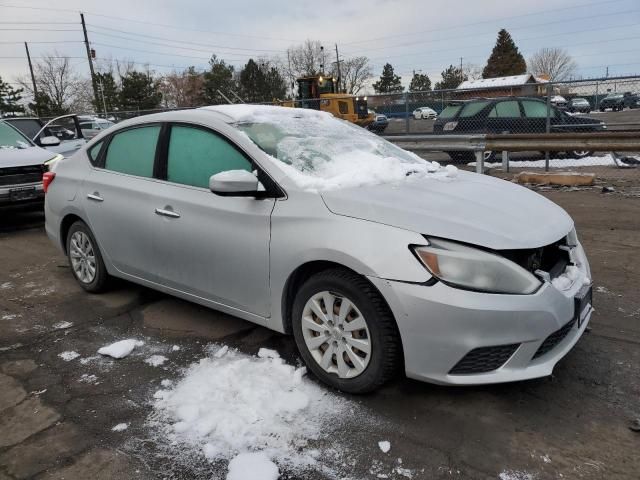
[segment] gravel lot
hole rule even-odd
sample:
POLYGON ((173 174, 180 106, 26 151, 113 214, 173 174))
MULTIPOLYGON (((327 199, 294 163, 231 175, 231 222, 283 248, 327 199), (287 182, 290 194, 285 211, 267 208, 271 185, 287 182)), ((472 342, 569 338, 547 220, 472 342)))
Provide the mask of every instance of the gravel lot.
MULTIPOLYGON (((180 378, 184 368, 205 356, 207 344, 224 344, 254 356, 260 347, 275 349, 292 365, 297 362, 293 340, 243 321, 127 283, 119 283, 109 294, 87 295, 75 284, 65 260, 45 238, 41 214, 1 215, 0 222, 0 480, 10 479, 225 478, 226 465, 207 461, 162 443, 148 422, 153 396, 163 380, 180 378), (96 356, 98 348, 122 338, 136 338, 146 342, 130 356, 118 361, 96 356), (153 366, 143 361, 155 353, 169 358, 163 366, 153 366), (127 430, 113 431, 114 425, 128 423, 127 430)), ((636 479, 640 477, 640 435, 629 428, 640 415, 640 233, 640 203, 637 197, 615 193, 605 194, 594 188, 576 191, 552 190, 541 192, 567 209, 574 218, 593 267, 595 312, 590 330, 556 369, 553 377, 508 385, 461 388, 437 387, 400 378, 373 395, 346 398, 353 413, 326 420, 334 427, 328 446, 319 441, 319 467, 302 474, 281 467, 282 478, 334 478, 503 479, 636 479), (377 442, 390 441, 391 451, 383 454, 377 442)))

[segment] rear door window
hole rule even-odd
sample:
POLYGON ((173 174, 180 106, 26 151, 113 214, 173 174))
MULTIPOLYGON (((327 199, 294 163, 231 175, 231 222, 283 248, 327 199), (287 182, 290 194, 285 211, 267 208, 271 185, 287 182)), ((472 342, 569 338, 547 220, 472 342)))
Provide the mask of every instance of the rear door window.
POLYGON ((475 115, 478 113, 490 103, 487 101, 480 101, 476 102, 469 103, 465 105, 460 113, 459 117, 470 117, 475 115))
MULTIPOLYGON (((546 103, 527 100, 521 102, 525 113, 525 116, 529 118, 546 118, 547 114, 547 107, 546 103)), ((551 115, 553 115, 553 109, 551 106, 550 109, 551 115)))
POLYGON ((508 118, 517 118, 521 116, 520 108, 517 101, 506 101, 502 102, 498 102, 494 107, 489 114, 489 117, 508 118))
POLYGON ((138 127, 123 131, 114 135, 108 146, 105 162, 105 169, 136 176, 151 178, 153 177, 155 154, 161 127, 157 125, 152 126, 138 127))
POLYGON ((234 170, 243 170, 252 171, 252 162, 228 140, 208 130, 200 128, 178 125, 174 125, 171 129, 167 168, 167 180, 171 182, 209 189, 209 180, 212 175, 225 171, 234 170))

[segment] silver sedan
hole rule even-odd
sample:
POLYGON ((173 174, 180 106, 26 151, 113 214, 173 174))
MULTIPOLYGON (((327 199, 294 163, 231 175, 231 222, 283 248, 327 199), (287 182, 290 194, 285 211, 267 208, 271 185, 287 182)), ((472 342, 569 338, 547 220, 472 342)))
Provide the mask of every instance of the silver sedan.
POLYGON ((444 384, 475 384, 503 382, 546 376, 581 337, 592 313, 590 268, 570 217, 558 206, 534 192, 508 182, 430 163, 364 130, 322 112, 290 108, 238 105, 156 114, 125 121, 98 135, 73 157, 60 161, 46 179, 46 231, 67 257, 78 284, 91 293, 105 290, 111 277, 123 278, 236 316, 283 333, 292 333, 304 362, 317 377, 335 388, 354 393, 372 391, 404 370, 408 377, 444 384))

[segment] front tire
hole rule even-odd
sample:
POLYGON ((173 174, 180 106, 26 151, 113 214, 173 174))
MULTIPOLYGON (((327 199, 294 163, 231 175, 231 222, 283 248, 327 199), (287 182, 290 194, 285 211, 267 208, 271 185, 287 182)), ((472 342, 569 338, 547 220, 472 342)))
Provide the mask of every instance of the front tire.
POLYGON ((383 298, 372 285, 359 275, 344 269, 330 269, 314 275, 305 282, 296 295, 292 310, 292 322, 294 337, 299 351, 307 367, 323 382, 341 391, 357 394, 369 392, 378 388, 395 375, 401 362, 401 345, 396 323, 390 310, 383 298))
POLYGON ((566 153, 569 158, 578 159, 584 158, 592 156, 594 152, 592 151, 568 151, 566 153))
POLYGON ((69 264, 73 274, 77 281, 84 290, 93 293, 98 293, 104 291, 108 285, 109 275, 104 264, 102 256, 95 238, 87 225, 81 221, 76 221, 70 228, 68 233, 66 242, 69 264))

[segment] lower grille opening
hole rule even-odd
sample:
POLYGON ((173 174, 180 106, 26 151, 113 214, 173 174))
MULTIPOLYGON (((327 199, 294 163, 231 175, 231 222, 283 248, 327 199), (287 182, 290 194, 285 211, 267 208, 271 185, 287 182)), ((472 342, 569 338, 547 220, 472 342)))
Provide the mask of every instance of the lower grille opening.
POLYGON ((548 336, 543 342, 538 349, 532 358, 535 359, 549 352, 556 346, 566 337, 573 327, 576 321, 577 320, 573 319, 562 327, 548 336))
POLYGON ((449 374, 459 375, 462 374, 474 374, 490 372, 499 368, 510 358, 521 344, 513 344, 496 346, 482 347, 474 349, 469 352, 450 370, 449 374))

